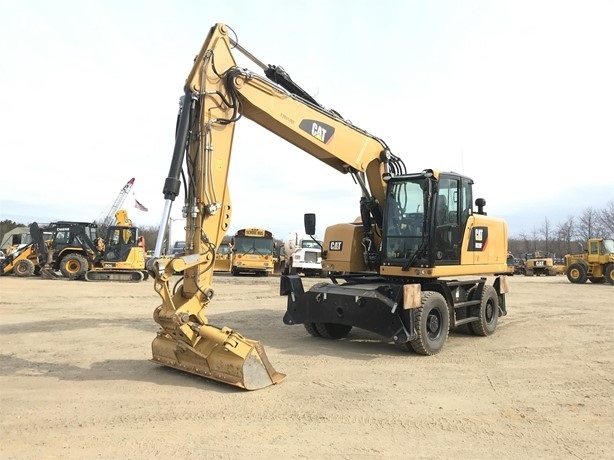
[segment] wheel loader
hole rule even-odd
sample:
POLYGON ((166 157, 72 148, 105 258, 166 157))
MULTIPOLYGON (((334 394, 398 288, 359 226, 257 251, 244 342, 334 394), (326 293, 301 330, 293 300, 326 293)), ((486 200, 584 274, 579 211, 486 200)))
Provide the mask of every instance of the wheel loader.
MULTIPOLYGON (((336 110, 325 108, 291 79, 282 67, 265 64, 246 49, 227 25, 218 22, 210 30, 186 80, 176 125, 175 143, 168 175, 163 187, 164 209, 153 257, 147 263, 162 301, 153 314, 160 328, 152 343, 153 362, 250 390, 260 389, 280 382, 286 377, 272 366, 261 343, 230 328, 211 325, 206 311, 214 296, 213 278, 215 254, 229 228, 233 210, 228 188, 233 137, 236 124, 245 117, 339 172, 339 178, 356 187, 358 219, 326 228, 322 254, 322 268, 334 275, 306 291, 298 274, 280 276, 280 294, 288 297, 283 322, 288 325, 302 324, 307 333, 320 339, 344 339, 353 328, 368 330, 403 349, 430 356, 441 351, 451 329, 466 324, 476 336, 493 335, 500 317, 506 314, 508 234, 506 221, 486 215, 484 198, 473 198, 473 180, 463 175, 423 166, 409 173, 400 157, 394 155, 384 141, 344 119, 336 110), (185 255, 175 257, 162 256, 163 242, 173 203, 183 188, 183 215, 186 219, 185 255), (237 66, 235 53, 242 53, 265 74, 237 66), (182 280, 171 287, 173 273, 184 272, 182 280)), ((314 234, 315 215, 309 215, 307 233, 314 234)), ((391 113, 388 100, 381 114, 391 113)), ((366 88, 364 102, 372 101, 366 88)))
POLYGON ((582 284, 589 280, 594 284, 602 284, 607 281, 610 285, 614 285, 614 240, 601 238, 590 238, 587 243, 587 248, 586 252, 573 254, 567 254, 565 257, 566 276, 571 283, 578 284, 582 284))

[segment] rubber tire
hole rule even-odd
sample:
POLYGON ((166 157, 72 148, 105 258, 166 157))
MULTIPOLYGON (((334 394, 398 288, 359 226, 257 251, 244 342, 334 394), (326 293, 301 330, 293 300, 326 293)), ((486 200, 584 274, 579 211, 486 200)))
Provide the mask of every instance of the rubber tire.
POLYGON ((15 276, 20 277, 29 277, 33 275, 35 271, 35 264, 31 260, 27 259, 22 259, 17 261, 13 267, 13 272, 15 276))
POLYGON ((592 277, 588 277, 588 279, 591 283, 596 284, 604 284, 606 281, 605 277, 599 278, 592 277))
POLYGON ((566 275, 570 282, 576 284, 585 284, 588 278, 587 275, 587 269, 582 263, 576 263, 567 268, 566 275))
POLYGON ((415 352, 422 355, 434 355, 440 352, 444 345, 449 333, 450 320, 450 316, 447 304, 444 298, 440 293, 432 291, 424 291, 422 294, 421 305, 415 312, 417 338, 409 342, 415 352), (434 326, 433 321, 437 321, 436 327, 435 331, 429 330, 429 326, 434 326))
POLYGON ((611 263, 606 266, 604 270, 605 278, 608 283, 612 285, 614 285, 614 264, 611 263))
POLYGON ((63 276, 70 279, 78 279, 84 276, 88 269, 88 263, 86 259, 83 255, 76 253, 72 253, 67 255, 61 260, 60 265, 60 270, 63 276))
POLYGON ((321 337, 335 340, 345 338, 351 332, 352 326, 330 323, 315 323, 315 327, 321 337))
POLYGON ((304 327, 311 336, 316 337, 321 337, 321 336, 316 327, 315 323, 304 323, 304 327))
POLYGON ((494 333, 497 326, 499 314, 499 306, 497 293, 493 286, 484 286, 482 293, 478 315, 480 319, 478 321, 469 323, 469 327, 473 333, 478 336, 488 336, 494 333))

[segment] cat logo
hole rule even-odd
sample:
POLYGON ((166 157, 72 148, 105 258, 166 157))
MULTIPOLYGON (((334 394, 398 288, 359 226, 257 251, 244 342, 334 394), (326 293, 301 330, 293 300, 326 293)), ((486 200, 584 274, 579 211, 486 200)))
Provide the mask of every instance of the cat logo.
POLYGON ((335 131, 333 127, 324 123, 315 120, 303 119, 299 125, 300 129, 304 131, 316 139, 320 141, 325 144, 329 143, 332 138, 335 131))
POLYGON ((481 242, 483 241, 484 233, 483 228, 478 227, 474 229, 475 231, 475 238, 476 242, 481 242))
POLYGON ((471 251, 483 251, 486 246, 488 238, 488 227, 481 226, 479 227, 475 227, 471 233, 468 250, 471 251))
POLYGON ((342 250, 343 242, 341 241, 331 241, 329 244, 329 250, 332 251, 340 251, 342 250))

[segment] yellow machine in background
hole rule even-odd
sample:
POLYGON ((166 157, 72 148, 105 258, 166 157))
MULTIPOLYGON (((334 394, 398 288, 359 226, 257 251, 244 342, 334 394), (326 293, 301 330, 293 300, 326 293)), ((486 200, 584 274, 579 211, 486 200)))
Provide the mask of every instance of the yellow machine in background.
POLYGON ((221 243, 219 247, 217 248, 216 253, 214 265, 214 272, 226 272, 230 273, 232 270, 232 262, 233 256, 232 247, 230 243, 221 243))
POLYGON ((148 278, 148 273, 145 268, 145 254, 144 239, 138 235, 138 228, 133 225, 125 210, 117 210, 116 215, 116 225, 108 227, 105 239, 98 237, 98 227, 95 223, 67 221, 53 222, 46 230, 51 232, 50 241, 43 242, 42 231, 35 222, 30 228, 39 249, 38 258, 41 266, 40 273, 44 278, 58 278, 56 272, 60 271, 63 276, 70 279, 84 279, 88 281, 122 281, 137 282, 148 278))
POLYGON ((524 263, 519 270, 526 276, 538 276, 542 275, 547 276, 557 276, 557 271, 555 267, 553 258, 541 251, 536 251, 533 253, 527 253, 525 257, 524 263))
POLYGON ((10 252, 0 262, 0 275, 4 275, 13 274, 18 277, 27 277, 35 274, 39 265, 36 243, 28 243, 10 249, 10 252))
MULTIPOLYGON (((391 153, 384 141, 353 125, 333 110, 326 109, 292 81, 283 68, 264 65, 228 34, 232 30, 222 23, 212 26, 187 78, 181 103, 171 167, 163 189, 165 205, 154 255, 147 267, 156 278, 155 289, 162 299, 153 316, 161 329, 152 344, 152 357, 155 362, 243 388, 256 389, 280 382, 284 377, 270 363, 260 342, 248 339, 232 329, 210 325, 206 312, 214 293, 212 285, 216 251, 229 228, 232 210, 228 189, 228 176, 235 124, 244 116, 349 178, 348 184, 357 184, 357 222, 336 224, 325 231, 321 266, 333 274, 329 283, 318 283, 306 292, 298 275, 282 275, 280 292, 288 297, 285 324, 302 324, 312 336, 335 339, 345 337, 354 326, 371 331, 407 350, 428 355, 440 352, 451 328, 467 324, 476 335, 486 336, 494 333, 499 317, 506 314, 507 228, 505 221, 485 215, 483 198, 475 200, 477 210, 473 208, 472 180, 462 175, 421 167, 418 173, 408 173, 402 160, 391 153), (182 257, 162 257, 163 240, 173 201, 180 193, 182 176, 186 178, 183 214, 186 218, 186 251, 182 257), (264 71, 266 78, 237 65, 233 53, 241 52, 264 71), (184 271, 183 283, 171 288, 172 274, 184 271), (493 285, 488 285, 486 275, 495 275, 493 285)), ((306 234, 315 234, 315 215, 306 215, 306 234)))
POLYGON ((243 273, 267 276, 273 273, 275 263, 274 258, 275 244, 272 233, 268 230, 257 228, 245 228, 237 231, 231 240, 232 250, 231 273, 235 276, 243 273))
POLYGON ((602 284, 606 282, 614 286, 614 240, 601 238, 592 238, 587 241, 587 248, 585 252, 565 255, 565 274, 570 282, 576 284, 582 284, 589 280, 594 284, 602 284))

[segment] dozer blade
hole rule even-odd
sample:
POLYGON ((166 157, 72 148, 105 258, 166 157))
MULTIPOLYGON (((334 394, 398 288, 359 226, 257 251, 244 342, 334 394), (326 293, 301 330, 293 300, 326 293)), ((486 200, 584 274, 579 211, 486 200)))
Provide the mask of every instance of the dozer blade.
POLYGON ((44 279, 57 279, 62 278, 56 272, 49 268, 40 268, 39 275, 44 279))
POLYGON ((276 371, 269 361, 263 347, 259 342, 246 339, 237 333, 227 328, 219 329, 208 325, 200 327, 200 341, 193 347, 184 341, 176 340, 169 335, 161 331, 152 343, 152 361, 180 370, 249 390, 260 389, 280 382, 287 376, 276 371))

